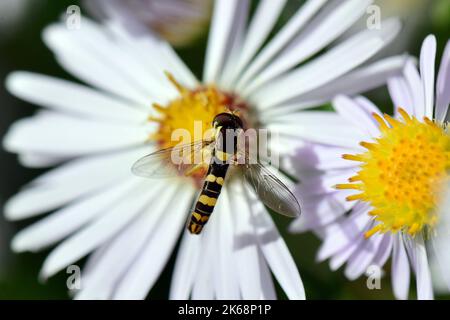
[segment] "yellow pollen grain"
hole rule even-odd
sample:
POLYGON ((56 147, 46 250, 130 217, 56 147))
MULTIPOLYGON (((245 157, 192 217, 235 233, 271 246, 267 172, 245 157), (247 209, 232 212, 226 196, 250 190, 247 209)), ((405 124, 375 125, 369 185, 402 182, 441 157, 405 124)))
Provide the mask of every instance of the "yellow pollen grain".
POLYGON ((350 189, 359 190, 358 194, 347 197, 348 201, 362 200, 367 202, 374 208, 369 214, 379 222, 377 226, 366 233, 366 238, 376 233, 394 232, 403 231, 413 236, 427 228, 432 228, 438 220, 436 209, 442 195, 443 185, 449 180, 450 158, 450 137, 445 127, 438 124, 426 118, 422 121, 408 115, 403 109, 398 109, 402 119, 394 119, 386 115, 384 117, 374 114, 375 118, 380 125, 381 135, 374 144, 360 143, 368 151, 361 155, 345 155, 344 159, 361 162, 360 169, 356 176, 349 179, 350 183, 337 185, 337 189, 350 189))

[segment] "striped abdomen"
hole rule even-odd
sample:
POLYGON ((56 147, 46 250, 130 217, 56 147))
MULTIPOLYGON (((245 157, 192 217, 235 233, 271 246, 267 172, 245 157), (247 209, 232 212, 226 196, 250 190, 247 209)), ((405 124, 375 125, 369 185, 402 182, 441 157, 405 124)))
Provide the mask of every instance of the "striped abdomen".
POLYGON ((188 224, 188 230, 193 234, 200 234, 204 226, 208 221, 210 216, 214 209, 216 203, 221 191, 229 165, 230 164, 222 164, 216 160, 216 161, 213 160, 209 166, 208 172, 206 176, 202 190, 191 215, 191 218, 188 224))

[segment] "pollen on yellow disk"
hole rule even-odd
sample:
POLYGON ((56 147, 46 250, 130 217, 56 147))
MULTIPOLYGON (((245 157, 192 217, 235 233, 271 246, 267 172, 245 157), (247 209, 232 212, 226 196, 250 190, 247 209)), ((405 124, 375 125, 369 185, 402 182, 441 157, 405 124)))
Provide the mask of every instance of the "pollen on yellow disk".
POLYGON ((159 143, 161 148, 166 148, 178 145, 180 141, 173 140, 172 133, 178 129, 183 129, 190 134, 192 141, 205 139, 204 134, 213 128, 212 121, 217 114, 228 111, 229 98, 223 93, 213 86, 207 86, 201 87, 191 90, 183 86, 171 75, 167 73, 168 78, 173 84, 179 93, 179 97, 173 100, 164 106, 156 104, 153 104, 154 109, 158 112, 158 116, 153 117, 149 120, 155 121, 159 123, 159 129, 151 138, 159 143), (197 131, 201 122, 200 132, 197 131))
POLYGON ((402 231, 414 235, 426 228, 432 228, 437 222, 436 208, 442 195, 443 185, 449 179, 450 159, 450 137, 445 128, 428 119, 421 121, 408 115, 403 109, 398 110, 402 116, 403 120, 395 119, 386 115, 382 117, 374 114, 376 121, 380 124, 381 136, 372 143, 364 142, 360 144, 368 150, 360 155, 344 155, 345 159, 361 162, 360 169, 356 176, 349 179, 350 183, 337 185, 337 189, 353 189, 358 193, 348 197, 348 201, 361 200, 370 203, 374 209, 370 214, 379 222, 376 227, 366 233, 367 238, 378 232, 395 232, 402 231))
MULTIPOLYGON (((149 117, 149 121, 158 123, 158 130, 149 138, 157 143, 160 149, 164 149, 174 147, 183 144, 212 139, 214 135, 213 121, 216 115, 225 112, 239 112, 239 115, 244 124, 249 124, 249 109, 246 103, 235 94, 219 90, 215 85, 201 85, 193 89, 185 87, 174 78, 170 73, 166 72, 166 76, 178 92, 178 97, 164 105, 156 103, 153 104, 154 115, 149 117)), ((198 160, 202 163, 191 162, 197 165, 189 170, 185 171, 185 175, 192 177, 198 186, 202 183, 202 179, 209 164, 210 154, 205 149, 201 152, 197 152, 200 148, 196 149, 192 148, 179 153, 181 157, 190 156, 192 161, 198 160)))

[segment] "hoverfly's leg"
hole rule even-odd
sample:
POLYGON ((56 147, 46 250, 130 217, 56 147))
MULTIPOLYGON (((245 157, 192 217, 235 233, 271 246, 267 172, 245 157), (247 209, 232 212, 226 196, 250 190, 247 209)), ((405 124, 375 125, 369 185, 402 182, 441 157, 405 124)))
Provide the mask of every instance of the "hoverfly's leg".
POLYGON ((229 160, 229 164, 232 166, 245 165, 247 164, 245 159, 245 155, 239 156, 241 155, 235 154, 232 159, 229 160))
POLYGON ((184 176, 190 176, 201 170, 205 170, 204 171, 208 168, 208 165, 204 163, 200 163, 196 165, 189 170, 185 172, 184 176))
POLYGON ((246 155, 245 150, 239 149, 238 147, 238 149, 234 155, 230 162, 231 165, 242 165, 246 164, 246 155))
MULTIPOLYGON (((201 150, 201 157, 200 162, 193 167, 187 171, 185 172, 185 176, 190 176, 196 173, 197 172, 205 171, 208 169, 209 163, 211 160, 212 155, 211 151, 207 148, 201 150)), ((192 159, 193 160, 196 158, 192 159)))

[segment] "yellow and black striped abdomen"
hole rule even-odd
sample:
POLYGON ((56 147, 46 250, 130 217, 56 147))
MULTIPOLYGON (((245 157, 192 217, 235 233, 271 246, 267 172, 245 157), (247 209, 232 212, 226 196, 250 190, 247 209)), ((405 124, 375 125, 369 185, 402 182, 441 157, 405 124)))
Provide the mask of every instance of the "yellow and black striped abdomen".
POLYGON ((210 165, 204 183, 202 190, 191 215, 191 218, 188 224, 188 230, 193 234, 200 234, 205 224, 208 222, 209 218, 213 211, 216 203, 221 191, 229 165, 227 164, 214 163, 214 160, 210 165))

